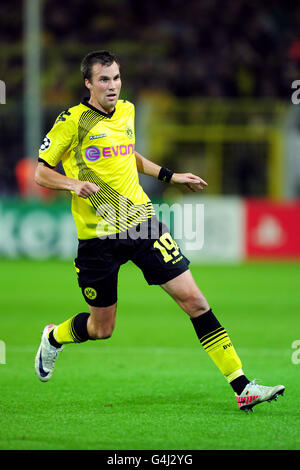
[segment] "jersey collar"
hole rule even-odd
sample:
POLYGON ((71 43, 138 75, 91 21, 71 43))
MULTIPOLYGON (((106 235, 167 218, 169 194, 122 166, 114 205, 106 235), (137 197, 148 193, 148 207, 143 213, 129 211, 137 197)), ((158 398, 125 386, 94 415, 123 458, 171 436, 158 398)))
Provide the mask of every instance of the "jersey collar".
POLYGON ((116 108, 115 108, 109 113, 107 113, 103 112, 92 105, 88 102, 89 98, 85 98, 80 102, 84 105, 98 113, 103 116, 109 118, 111 118, 115 112, 116 108))

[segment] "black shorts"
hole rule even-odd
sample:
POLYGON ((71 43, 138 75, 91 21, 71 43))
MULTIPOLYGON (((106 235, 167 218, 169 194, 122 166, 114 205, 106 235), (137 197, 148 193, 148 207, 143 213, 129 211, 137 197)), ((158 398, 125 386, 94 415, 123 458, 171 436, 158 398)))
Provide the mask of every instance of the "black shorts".
POLYGON ((106 238, 96 238, 85 240, 79 240, 78 255, 74 262, 78 277, 78 282, 86 301, 89 305, 103 307, 113 305, 117 300, 118 273, 121 265, 130 260, 141 269, 146 280, 149 285, 161 285, 183 273, 188 269, 189 261, 182 253, 177 243, 173 239, 167 226, 160 222, 155 216, 129 231, 106 238))

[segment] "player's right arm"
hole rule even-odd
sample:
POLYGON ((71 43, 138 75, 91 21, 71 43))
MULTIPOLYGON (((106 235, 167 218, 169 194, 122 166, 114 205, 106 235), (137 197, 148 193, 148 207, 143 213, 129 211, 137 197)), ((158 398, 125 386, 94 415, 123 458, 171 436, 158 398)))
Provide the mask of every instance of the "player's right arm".
POLYGON ((58 190, 66 190, 75 192, 79 197, 86 198, 94 194, 99 190, 98 186, 90 182, 73 179, 59 173, 53 169, 48 167, 42 162, 38 162, 35 174, 35 182, 41 186, 51 189, 58 190))
POLYGON ((53 127, 44 139, 39 151, 39 160, 35 174, 35 182, 40 185, 50 189, 59 190, 66 190, 75 192, 79 197, 86 198, 97 192, 100 188, 93 183, 68 177, 59 173, 55 169, 60 160, 67 157, 71 150, 76 144, 75 140, 76 132, 76 125, 69 110, 60 114, 53 127))

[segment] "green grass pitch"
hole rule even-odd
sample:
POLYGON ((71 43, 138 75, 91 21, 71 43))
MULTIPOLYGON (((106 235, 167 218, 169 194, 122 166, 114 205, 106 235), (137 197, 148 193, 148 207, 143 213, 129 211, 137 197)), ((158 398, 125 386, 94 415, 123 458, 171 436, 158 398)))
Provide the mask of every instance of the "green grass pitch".
POLYGON ((50 323, 59 323, 71 316, 88 309, 78 287, 71 261, 57 261, 1 260, 1 319, 0 338, 6 344, 6 364, 0 364, 0 449, 46 449, 189 450, 291 450, 300 448, 299 421, 300 364, 292 363, 292 343, 300 338, 300 321, 299 263, 251 263, 229 266, 190 266, 194 276, 220 321, 227 330, 242 360, 245 373, 250 379, 259 378, 265 386, 283 383, 286 387, 285 396, 276 402, 262 404, 255 407, 253 414, 246 414, 238 409, 232 390, 211 360, 202 349, 188 317, 159 287, 147 285, 140 271, 131 263, 121 268, 119 282, 119 298, 116 329, 111 339, 68 345, 58 359, 52 379, 47 383, 41 383, 34 374, 34 359, 43 327, 50 323))

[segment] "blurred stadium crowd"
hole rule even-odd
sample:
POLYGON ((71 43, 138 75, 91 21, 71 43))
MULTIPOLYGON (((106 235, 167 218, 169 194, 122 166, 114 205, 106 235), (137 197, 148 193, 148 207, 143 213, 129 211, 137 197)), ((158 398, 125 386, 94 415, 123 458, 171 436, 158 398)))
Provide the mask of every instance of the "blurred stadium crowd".
MULTIPOLYGON (((55 104, 59 110, 77 103, 84 93, 84 89, 79 72, 79 62, 88 51, 98 49, 108 49, 116 53, 120 60, 123 71, 123 96, 135 101, 147 90, 158 90, 182 98, 188 97, 235 98, 269 98, 289 100, 292 80, 300 78, 300 50, 300 6, 299 2, 243 0, 223 2, 219 0, 191 0, 184 2, 177 0, 152 0, 148 2, 137 0, 91 0, 87 2, 80 0, 44 0, 41 4, 42 23, 41 46, 41 82, 44 109, 55 104)), ((0 30, 1 51, 0 78, 5 81, 7 89, 7 103, 16 106, 12 123, 3 119, 4 111, 2 106, 0 128, 1 132, 0 163, 0 192, 4 194, 17 191, 13 167, 23 155, 22 142, 22 110, 24 81, 23 42, 23 11, 18 1, 12 0, 1 5, 0 30), (10 165, 6 162, 10 154, 10 165)))

